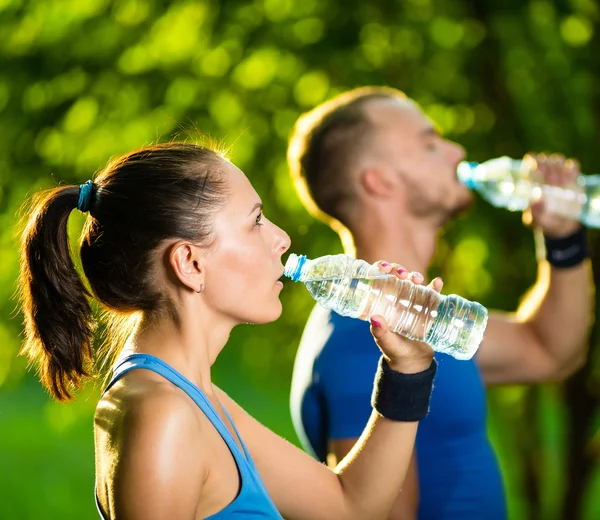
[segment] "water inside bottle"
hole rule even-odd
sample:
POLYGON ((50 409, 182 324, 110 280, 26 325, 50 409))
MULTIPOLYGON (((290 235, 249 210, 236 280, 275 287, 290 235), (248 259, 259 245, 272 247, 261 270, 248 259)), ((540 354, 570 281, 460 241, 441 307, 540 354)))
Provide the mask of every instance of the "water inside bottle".
POLYGON ((345 316, 366 320, 375 314, 382 315, 386 320, 391 330, 411 339, 423 341, 433 345, 436 350, 449 354, 458 359, 471 359, 481 342, 487 321, 487 310, 477 302, 470 302, 456 295, 443 296, 423 286, 400 280, 394 275, 382 274, 366 277, 329 277, 325 278, 313 277, 304 281, 311 295, 323 306, 345 316))
POLYGON ((437 308, 441 296, 425 287, 401 280, 393 275, 383 273, 368 277, 328 278, 315 278, 304 281, 312 296, 324 306, 342 315, 365 320, 375 314, 383 316, 392 330, 410 338, 425 341, 433 322, 437 316, 437 308))
POLYGON ((595 176, 581 177, 585 191, 585 202, 581 217, 581 222, 585 225, 592 228, 600 228, 600 175, 593 175, 595 176))
POLYGON ((329 256, 308 260, 303 256, 291 254, 286 263, 284 274, 294 281, 302 281, 313 298, 323 306, 341 315, 366 320, 376 313, 384 317, 391 330, 411 339, 428 342, 437 351, 446 352, 459 359, 467 359, 473 356, 481 341, 487 320, 487 311, 483 306, 455 295, 444 296, 431 289, 380 271, 378 267, 344 255, 329 256))
POLYGON ((477 190, 492 205, 506 208, 512 211, 524 211, 533 200, 543 199, 548 213, 572 220, 578 220, 589 227, 600 228, 600 176, 596 175, 591 176, 581 175, 571 184, 558 186, 546 184, 536 173, 531 171, 525 162, 511 159, 506 156, 481 163, 462 162, 458 165, 457 172, 458 179, 469 188, 477 190))
POLYGON ((362 314, 367 299, 367 295, 371 293, 375 280, 390 277, 382 272, 382 276, 376 277, 350 277, 346 278, 332 277, 312 277, 304 281, 305 284, 311 295, 325 307, 333 309, 341 315, 356 318, 365 319, 362 314))
POLYGON ((436 350, 446 353, 460 360, 470 359, 474 354, 482 341, 487 324, 488 312, 479 302, 471 302, 451 293, 437 307, 437 318, 428 332, 426 342, 437 345, 436 350))

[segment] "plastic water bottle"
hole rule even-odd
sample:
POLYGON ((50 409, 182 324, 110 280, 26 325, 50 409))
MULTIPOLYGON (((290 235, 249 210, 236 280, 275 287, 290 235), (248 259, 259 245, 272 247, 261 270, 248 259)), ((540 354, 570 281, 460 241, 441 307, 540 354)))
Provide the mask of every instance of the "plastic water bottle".
POLYGON ((479 192, 483 198, 495 206, 507 208, 512 211, 524 211, 532 200, 544 199, 547 212, 578 221, 589 227, 600 228, 600 175, 589 176, 579 175, 577 181, 568 186, 553 186, 541 183, 524 161, 501 157, 480 164, 471 162, 461 162, 457 169, 458 178, 464 185, 479 192))
POLYGON ((393 331, 410 338, 427 342, 435 350, 449 354, 458 359, 470 359, 479 347, 487 322, 488 311, 481 305, 456 295, 445 296, 423 285, 416 285, 410 281, 400 279, 394 275, 382 273, 375 265, 342 254, 326 256, 310 260, 303 255, 291 254, 286 262, 284 275, 295 281, 303 281, 310 293, 323 307, 333 310, 341 315, 367 320, 374 314, 383 316, 393 331))

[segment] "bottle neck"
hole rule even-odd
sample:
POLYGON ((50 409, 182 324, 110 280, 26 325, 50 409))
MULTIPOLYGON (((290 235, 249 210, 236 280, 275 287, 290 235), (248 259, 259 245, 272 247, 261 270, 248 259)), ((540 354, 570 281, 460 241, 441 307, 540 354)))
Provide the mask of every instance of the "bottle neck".
POLYGON ((460 182, 468 188, 471 189, 476 189, 477 185, 475 178, 475 171, 479 164, 480 163, 465 161, 459 163, 457 170, 457 176, 460 182))
POLYGON ((301 281, 302 275, 302 270, 307 261, 307 257, 303 255, 290 254, 284 268, 284 275, 290 279, 295 282, 301 281))

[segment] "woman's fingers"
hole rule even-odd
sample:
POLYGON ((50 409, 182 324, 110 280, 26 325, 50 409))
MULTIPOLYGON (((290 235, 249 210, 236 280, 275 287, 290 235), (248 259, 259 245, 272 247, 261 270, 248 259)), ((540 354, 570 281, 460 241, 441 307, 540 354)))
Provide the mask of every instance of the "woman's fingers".
POLYGON ((433 355, 433 350, 429 345, 423 342, 408 339, 392 332, 383 316, 374 314, 371 318, 371 332, 377 344, 385 357, 390 367, 394 370, 404 373, 416 373, 425 370, 430 366, 433 355))
POLYGON ((394 263, 390 263, 386 261, 380 261, 373 264, 379 268, 379 270, 387 274, 392 274, 397 276, 402 279, 406 279, 409 273, 402 265, 394 263))
POLYGON ((389 274, 392 270, 392 266, 389 262, 385 261, 379 261, 374 264, 380 271, 381 271, 387 274, 389 274))
POLYGON ((413 283, 418 284, 422 284, 424 281, 424 277, 421 273, 417 272, 412 272, 409 274, 409 278, 413 283))
POLYGON ((399 264, 393 264, 393 271, 395 275, 402 279, 404 279, 408 278, 410 273, 409 273, 407 269, 403 266, 399 264))
MULTIPOLYGON (((387 262, 382 260, 375 263, 379 270, 385 273, 394 275, 401 279, 407 279, 416 284, 420 285, 424 283, 425 279, 423 274, 415 271, 409 272, 405 267, 400 264, 387 262)), ((427 286, 432 288, 438 292, 440 292, 444 283, 441 278, 437 277, 427 286)))
POLYGON ((441 290, 443 287, 443 281, 441 277, 436 277, 429 283, 428 287, 431 288, 437 292, 441 292, 441 290))
POLYGON ((385 335, 389 330, 388 324, 387 323, 383 316, 378 315, 374 315, 370 318, 371 326, 371 330, 373 334, 377 337, 381 337, 385 335))

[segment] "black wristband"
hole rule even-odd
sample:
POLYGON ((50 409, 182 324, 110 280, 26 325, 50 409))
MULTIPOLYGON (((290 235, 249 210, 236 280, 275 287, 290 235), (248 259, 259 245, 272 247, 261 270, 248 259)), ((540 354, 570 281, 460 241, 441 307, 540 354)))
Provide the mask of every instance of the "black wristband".
POLYGON ((554 238, 544 237, 546 252, 546 258, 551 265, 558 268, 568 268, 576 266, 585 260, 588 256, 587 230, 582 227, 572 235, 562 238, 554 238))
POLYGON ((382 356, 380 360, 375 378, 375 383, 371 400, 371 404, 376 411, 386 418, 397 421, 412 422, 421 420, 428 414, 430 398, 433 385, 433 381, 437 368, 437 364, 434 358, 428 370, 413 374, 405 374, 392 370, 382 356))

